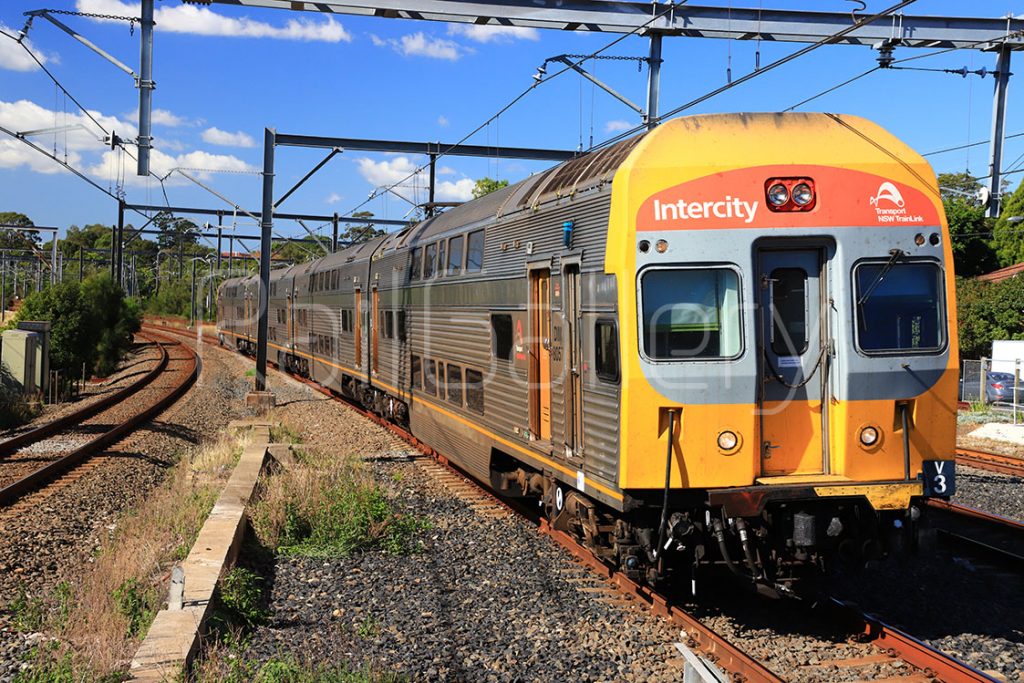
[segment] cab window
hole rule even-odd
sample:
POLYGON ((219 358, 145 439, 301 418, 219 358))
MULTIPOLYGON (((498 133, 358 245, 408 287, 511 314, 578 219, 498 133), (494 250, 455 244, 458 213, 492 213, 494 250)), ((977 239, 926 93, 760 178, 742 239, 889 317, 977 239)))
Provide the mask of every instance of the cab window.
POLYGON ((660 361, 726 359, 738 357, 742 350, 739 286, 739 277, 732 269, 721 267, 714 268, 656 269, 646 271, 641 277, 642 318, 640 331, 643 351, 650 360, 660 361))
POLYGON ((858 347, 866 354, 882 354, 900 352, 938 352, 945 346, 945 326, 942 270, 934 263, 917 262, 889 264, 879 262, 859 264, 855 269, 857 334, 858 347))

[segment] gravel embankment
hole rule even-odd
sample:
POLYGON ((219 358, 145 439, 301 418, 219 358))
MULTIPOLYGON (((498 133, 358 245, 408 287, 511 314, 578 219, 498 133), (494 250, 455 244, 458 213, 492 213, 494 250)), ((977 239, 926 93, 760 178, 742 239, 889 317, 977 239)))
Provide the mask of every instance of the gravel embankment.
MULTIPOLYGON (((252 360, 204 346, 201 350, 203 374, 189 392, 157 420, 118 444, 115 450, 87 468, 75 481, 24 499, 11 508, 0 510, 0 683, 9 681, 20 661, 40 636, 13 632, 9 605, 23 591, 30 597, 47 595, 57 583, 78 573, 88 563, 102 536, 115 528, 118 516, 138 503, 161 481, 165 472, 184 453, 198 447, 203 441, 214 437, 232 420, 249 416, 243 400, 253 381, 244 375, 252 367, 252 360)), ((281 381, 275 376, 271 382, 282 402, 307 397, 309 392, 289 381, 281 381)))
POLYGON ((1018 520, 1024 520, 1024 478, 966 467, 957 466, 957 492, 953 498, 953 502, 983 510, 1018 520))
MULTIPOLYGON (((470 505, 427 477, 421 465, 401 460, 372 463, 374 475, 407 512, 429 519, 434 527, 423 534, 424 551, 407 557, 374 552, 338 559, 278 558, 262 569, 268 580, 273 619, 255 632, 245 656, 261 662, 276 656, 321 662, 349 662, 352 666, 404 672, 411 680, 503 681, 512 680, 637 681, 681 681, 681 661, 672 644, 680 636, 674 626, 616 602, 600 582, 526 522, 509 515, 479 515, 470 505)), ((309 445, 372 457, 404 450, 405 444, 336 401, 314 400, 289 404, 281 412, 287 423, 300 428, 309 445)))

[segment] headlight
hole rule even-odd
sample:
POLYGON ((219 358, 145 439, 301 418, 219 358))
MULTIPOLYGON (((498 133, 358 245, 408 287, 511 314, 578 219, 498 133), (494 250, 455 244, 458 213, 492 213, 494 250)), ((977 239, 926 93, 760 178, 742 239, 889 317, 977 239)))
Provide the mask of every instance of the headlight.
POLYGON ((809 185, 805 183, 799 183, 793 187, 792 194, 793 202, 800 206, 805 206, 809 204, 813 201, 813 191, 809 185))
POLYGON ((787 203, 789 199, 789 192, 785 186, 780 183, 776 183, 769 188, 767 197, 771 203, 776 206, 781 206, 787 203))
POLYGON ((860 434, 860 440, 863 445, 869 447, 874 445, 878 442, 879 436, 879 431, 874 427, 869 426, 862 428, 860 434))
POLYGON ((739 442, 736 434, 731 431, 723 431, 718 435, 717 442, 719 448, 724 451, 730 451, 736 448, 739 442))

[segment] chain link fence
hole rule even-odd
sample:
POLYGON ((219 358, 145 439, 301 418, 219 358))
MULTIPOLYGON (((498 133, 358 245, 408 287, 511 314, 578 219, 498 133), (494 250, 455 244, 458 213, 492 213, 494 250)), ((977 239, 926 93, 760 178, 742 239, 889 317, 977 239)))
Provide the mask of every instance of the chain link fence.
POLYGON ((959 393, 959 401, 974 404, 980 404, 993 411, 1010 413, 1014 424, 1024 420, 1024 359, 1010 360, 993 360, 984 358, 980 360, 965 360, 961 362, 959 393))

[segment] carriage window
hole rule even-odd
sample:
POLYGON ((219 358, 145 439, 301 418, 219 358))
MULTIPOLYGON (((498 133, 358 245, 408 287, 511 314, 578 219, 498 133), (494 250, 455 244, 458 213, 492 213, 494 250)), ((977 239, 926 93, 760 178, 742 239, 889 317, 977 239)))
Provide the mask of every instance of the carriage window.
POLYGON ((353 324, 353 312, 349 309, 343 309, 341 312, 341 328, 342 332, 352 332, 353 324))
POLYGON ((425 250, 425 255, 423 267, 423 278, 426 279, 433 277, 435 270, 437 254, 437 244, 435 243, 427 246, 425 250))
POLYGON ((447 398, 449 402, 459 406, 462 406, 462 395, 463 391, 462 384, 462 368, 456 365, 448 364, 446 370, 447 398))
POLYGON ((740 317, 738 276, 734 271, 724 268, 706 268, 702 269, 661 269, 648 271, 643 276, 641 282, 643 324, 641 329, 643 347, 648 357, 654 360, 678 360, 732 358, 740 354, 742 345, 740 317))
POLYGON ((609 382, 619 382, 619 356, 615 321, 606 319, 596 321, 595 327, 595 369, 599 379, 609 382))
POLYGON ((392 339, 395 337, 394 322, 394 314, 391 310, 384 312, 384 337, 387 339, 392 339))
POLYGON ((419 247, 412 248, 411 257, 410 280, 416 280, 420 279, 422 270, 422 249, 419 247))
POLYGON ((336 269, 332 273, 332 289, 337 291, 340 287, 340 270, 336 269))
POLYGON ((466 265, 466 272, 481 272, 484 253, 484 230, 479 230, 469 234, 466 265))
POLYGON ((448 258, 447 273, 450 275, 456 275, 460 273, 462 268, 463 244, 463 236, 458 236, 450 239, 448 248, 449 252, 448 258))
POLYGON ((465 373, 465 391, 466 405, 469 409, 482 414, 484 413, 484 399, 483 376, 480 371, 466 368, 465 373))
POLYGON ((423 382, 424 380, 424 388, 425 392, 431 395, 437 395, 437 365, 435 361, 430 359, 426 360, 423 382))
POLYGON ((422 387, 421 360, 420 356, 416 355, 411 355, 411 385, 413 389, 419 389, 422 387))
POLYGON ((441 240, 438 244, 438 254, 436 274, 438 276, 442 276, 445 270, 446 256, 446 240, 441 240))
POLYGON ((945 339, 945 324, 943 312, 942 270, 934 263, 905 263, 889 266, 885 263, 870 263, 858 266, 855 271, 858 344, 860 349, 867 353, 881 353, 903 351, 937 351, 943 347, 945 339))
POLYGON ((770 274, 772 324, 771 333, 771 348, 774 353, 781 356, 798 356, 806 352, 808 345, 807 323, 808 319, 807 274, 802 268, 777 268, 770 274))
POLYGON ((492 338, 492 352, 495 359, 512 360, 513 338, 513 333, 512 316, 509 314, 494 314, 491 316, 492 338))

